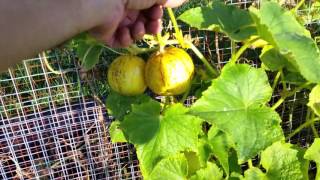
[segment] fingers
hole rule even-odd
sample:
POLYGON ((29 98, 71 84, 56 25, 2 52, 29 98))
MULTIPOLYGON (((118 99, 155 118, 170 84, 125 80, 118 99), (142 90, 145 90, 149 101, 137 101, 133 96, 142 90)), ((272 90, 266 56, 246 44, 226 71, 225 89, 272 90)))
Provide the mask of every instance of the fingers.
POLYGON ((155 5, 163 5, 167 7, 177 7, 181 5, 182 4, 188 0, 124 0, 125 6, 127 9, 131 9, 140 10, 147 9, 155 5))
POLYGON ((189 0, 167 0, 163 3, 162 1, 164 0, 159 0, 161 4, 162 2, 163 4, 161 5, 164 5, 166 7, 171 7, 174 8, 172 7, 177 7, 188 1, 189 0))
POLYGON ((162 28, 162 23, 161 19, 157 20, 151 21, 147 24, 147 32, 150 34, 156 34, 160 32, 161 32, 162 28))
POLYGON ((138 40, 142 39, 144 35, 146 32, 144 23, 141 21, 136 22, 134 25, 133 25, 131 34, 133 38, 133 39, 138 40))

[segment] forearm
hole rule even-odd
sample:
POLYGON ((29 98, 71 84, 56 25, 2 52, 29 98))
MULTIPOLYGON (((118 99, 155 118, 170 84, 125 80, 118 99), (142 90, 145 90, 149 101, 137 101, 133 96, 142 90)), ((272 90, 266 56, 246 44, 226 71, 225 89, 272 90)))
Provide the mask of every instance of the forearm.
POLYGON ((0 72, 12 65, 23 59, 31 57, 43 50, 51 48, 59 44, 83 31, 85 31, 97 25, 102 22, 105 16, 104 12, 106 11, 108 6, 107 3, 113 0, 0 0, 0 72))

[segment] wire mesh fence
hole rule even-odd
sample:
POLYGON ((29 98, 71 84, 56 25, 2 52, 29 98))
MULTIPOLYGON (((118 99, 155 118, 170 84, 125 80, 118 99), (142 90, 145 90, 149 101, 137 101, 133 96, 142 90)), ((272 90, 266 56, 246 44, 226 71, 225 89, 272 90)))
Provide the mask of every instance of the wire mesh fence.
MULTIPOLYGON (((135 151, 130 144, 122 143, 111 143, 108 128, 113 118, 106 113, 104 101, 110 89, 106 84, 106 70, 110 62, 115 56, 105 52, 98 66, 88 72, 84 72, 80 67, 77 57, 71 52, 66 52, 62 50, 53 50, 46 58, 42 57, 26 60, 21 64, 0 75, 0 179, 8 180, 41 179, 142 179, 135 151), (64 72, 59 74, 50 71, 47 66, 48 61, 53 68, 64 72)), ((183 27, 185 34, 192 34, 192 37, 198 37, 195 43, 209 60, 220 69, 227 63, 231 56, 232 47, 229 39, 220 33, 201 31, 197 31, 191 28, 183 27)), ((282 124, 285 134, 288 134, 305 121, 307 108, 304 104, 308 97, 306 92, 299 92, 285 101, 277 110, 283 120, 282 124)), ((313 140, 311 129, 307 128, 288 140, 292 143, 305 146, 313 140)), ((249 50, 240 61, 260 68, 259 54, 254 50, 249 50)), ((247 9, 250 4, 259 2, 247 1, 231 1, 227 4, 235 4, 247 9)), ((279 86, 276 90, 271 101, 271 104, 277 101, 280 97, 279 93, 283 87, 279 86)), ((320 21, 311 20, 308 26, 319 25, 320 21)), ((193 103, 196 98, 190 97, 186 102, 187 106, 193 103)), ((301 10, 300 13, 311 12, 307 5, 307 9, 301 10)), ((319 124, 316 124, 316 130, 320 130, 319 124)), ((234 48, 238 48, 237 44, 234 48)))

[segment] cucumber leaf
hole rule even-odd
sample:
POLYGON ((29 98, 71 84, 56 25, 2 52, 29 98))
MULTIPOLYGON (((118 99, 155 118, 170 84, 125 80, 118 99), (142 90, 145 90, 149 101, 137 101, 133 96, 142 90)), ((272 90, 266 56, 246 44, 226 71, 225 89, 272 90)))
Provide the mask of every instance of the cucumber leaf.
POLYGON ((244 175, 244 177, 245 175, 244 180, 269 180, 265 177, 267 176, 258 168, 254 167, 252 168, 251 168, 245 171, 244 175))
POLYGON ((194 116, 187 114, 188 109, 181 104, 176 104, 168 107, 165 111, 160 114, 160 103, 152 100, 146 103, 134 106, 131 113, 127 115, 122 123, 123 132, 128 136, 128 141, 134 143, 136 147, 141 170, 146 179, 152 170, 160 160, 168 156, 184 151, 190 151, 197 152, 198 144, 198 136, 202 130, 201 128, 202 120, 194 116))
POLYGON ((120 121, 116 120, 112 122, 109 128, 110 136, 112 143, 123 143, 127 142, 127 141, 123 133, 123 132, 120 127, 120 121))
POLYGON ((208 141, 211 146, 212 152, 219 161, 221 165, 226 173, 227 174, 229 174, 229 150, 233 145, 233 144, 228 136, 217 128, 213 127, 211 127, 208 133, 208 141))
POLYGON ((177 18, 188 24, 192 27, 194 27, 200 30, 208 30, 221 31, 225 33, 232 39, 238 41, 242 41, 249 38, 251 36, 256 34, 256 29, 253 21, 249 14, 247 10, 242 10, 234 6, 230 5, 226 5, 220 2, 216 2, 210 7, 199 7, 188 10, 177 18))
POLYGON ((161 160, 154 168, 148 179, 153 180, 166 180, 170 179, 179 180, 183 180, 187 179, 188 167, 187 159, 185 158, 184 154, 179 154, 175 156, 170 156, 166 158, 161 160))
POLYGON ((304 152, 298 149, 293 147, 293 145, 285 143, 279 142, 275 142, 272 146, 268 147, 265 151, 262 152, 261 157, 261 162, 262 166, 266 169, 266 176, 268 179, 297 180, 308 180, 308 161, 303 159, 303 154, 304 152))
POLYGON ((311 147, 308 148, 304 156, 305 159, 312 160, 316 162, 317 166, 317 171, 316 180, 320 180, 320 139, 318 138, 316 138, 311 146, 311 147))
POLYGON ((211 162, 208 162, 206 168, 203 168, 197 171, 195 175, 191 176, 190 180, 222 180, 223 178, 223 173, 221 169, 215 164, 211 162))
POLYGON ((133 104, 141 104, 145 102, 147 102, 151 99, 150 97, 146 95, 132 96, 123 96, 118 93, 111 91, 108 96, 106 102, 106 106, 108 113, 117 119, 121 121, 123 120, 124 116, 130 112, 133 104))
POLYGON ((212 84, 207 91, 204 92, 202 97, 191 107, 191 114, 196 115, 206 120, 211 123, 231 137, 233 143, 235 143, 234 147, 237 152, 239 163, 241 163, 253 157, 276 141, 284 139, 283 133, 280 124, 281 120, 278 114, 273 110, 265 105, 270 99, 272 94, 272 90, 268 82, 267 74, 261 69, 257 69, 253 68, 248 65, 231 65, 229 64, 224 67, 219 78, 213 80, 212 84))
POLYGON ((310 36, 310 32, 306 30, 304 26, 299 23, 291 12, 287 11, 280 7, 278 3, 270 1, 263 1, 260 11, 250 6, 250 13, 255 22, 256 22, 258 34, 261 38, 268 42, 276 48, 281 54, 285 56, 288 61, 298 69, 302 76, 306 79, 311 82, 318 83, 320 82, 320 53, 316 43, 314 41, 310 36))
POLYGON ((309 101, 308 105, 319 117, 320 115, 320 85, 318 85, 314 87, 311 92, 309 96, 309 101))

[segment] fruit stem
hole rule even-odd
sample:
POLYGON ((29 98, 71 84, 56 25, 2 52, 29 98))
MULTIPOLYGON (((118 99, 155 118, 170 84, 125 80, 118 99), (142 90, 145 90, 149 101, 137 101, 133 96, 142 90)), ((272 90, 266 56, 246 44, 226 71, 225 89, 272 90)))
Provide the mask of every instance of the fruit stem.
POLYGON ((240 57, 253 43, 259 39, 259 37, 256 37, 247 42, 233 55, 232 56, 231 60, 230 61, 231 64, 235 64, 240 57))
POLYGON ((192 50, 199 58, 204 64, 211 74, 216 77, 219 76, 219 72, 214 68, 211 65, 208 61, 204 56, 193 43, 189 42, 188 43, 188 44, 192 50))
POLYGON ((132 54, 136 55, 143 54, 156 51, 157 49, 158 51, 158 47, 148 48, 139 48, 139 47, 135 45, 132 45, 129 47, 125 49, 132 54))
POLYGON ((176 37, 182 48, 187 48, 186 45, 185 41, 184 40, 182 32, 179 28, 178 24, 172 9, 171 8, 167 8, 168 13, 171 21, 172 21, 176 36, 176 37))
POLYGON ((287 136, 286 139, 287 140, 288 140, 298 133, 303 129, 309 126, 318 121, 320 121, 320 118, 319 117, 312 119, 312 118, 308 120, 301 125, 287 136))
POLYGON ((191 82, 190 85, 189 85, 187 90, 186 91, 183 95, 180 101, 180 103, 184 104, 184 103, 186 100, 190 92, 191 88, 191 82))
MULTIPOLYGON (((103 44, 98 44, 101 46, 116 54, 121 55, 127 55, 127 53, 122 53, 118 51, 117 51, 114 49, 107 46, 103 44)), ((130 52, 130 51, 129 50, 129 52, 130 52)))
POLYGON ((296 93, 300 91, 305 88, 311 84, 309 81, 308 83, 306 83, 296 88, 290 92, 286 92, 272 107, 273 110, 277 109, 284 101, 287 98, 294 95, 296 93))
POLYGON ((160 53, 164 52, 165 43, 164 42, 160 31, 158 34, 157 32, 157 39, 159 44, 160 52, 160 53))
POLYGON ((249 168, 253 168, 254 167, 252 161, 252 159, 250 159, 249 158, 248 163, 249 168))

